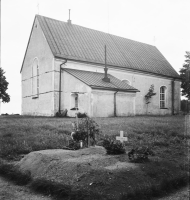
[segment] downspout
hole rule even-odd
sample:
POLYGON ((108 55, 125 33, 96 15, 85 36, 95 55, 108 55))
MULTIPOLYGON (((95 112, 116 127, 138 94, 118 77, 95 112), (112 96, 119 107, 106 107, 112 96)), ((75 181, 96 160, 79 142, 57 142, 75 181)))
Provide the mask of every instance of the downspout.
POLYGON ((172 88, 172 115, 174 115, 174 83, 175 79, 173 79, 171 83, 171 88, 172 86, 171 90, 172 88))
POLYGON ((60 65, 60 72, 59 85, 59 115, 61 112, 61 71, 62 67, 61 69, 62 65, 64 65, 67 61, 68 60, 64 60, 66 61, 61 64, 60 65))
POLYGON ((116 101, 116 94, 117 94, 119 90, 115 92, 114 95, 114 117, 117 117, 116 110, 117 110, 116 101))

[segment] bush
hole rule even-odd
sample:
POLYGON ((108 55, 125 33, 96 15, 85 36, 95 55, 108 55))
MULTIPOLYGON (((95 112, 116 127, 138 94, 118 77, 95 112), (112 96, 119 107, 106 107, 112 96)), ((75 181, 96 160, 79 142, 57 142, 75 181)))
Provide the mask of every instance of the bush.
POLYGON ((103 142, 103 146, 106 150, 108 155, 109 154, 124 154, 125 152, 125 145, 119 141, 114 140, 110 139, 104 139, 103 142))
POLYGON ((151 155, 153 156, 154 154, 150 147, 143 146, 139 146, 139 147, 134 148, 129 152, 128 153, 129 160, 135 162, 141 162, 148 161, 148 156, 151 155))
POLYGON ((72 136, 74 141, 78 142, 82 140, 83 141, 85 141, 87 137, 87 135, 88 133, 84 131, 78 131, 74 132, 74 134, 72 136))
POLYGON ((69 144, 67 147, 72 150, 76 150, 80 149, 80 143, 77 141, 71 140, 70 139, 69 144))
POLYGON ((87 114, 86 113, 82 113, 78 112, 77 115, 78 118, 83 118, 87 117, 87 114))
POLYGON ((68 110, 66 109, 63 111, 58 112, 54 115, 57 117, 67 117, 67 114, 68 110))
POLYGON ((181 111, 185 112, 186 113, 190 110, 188 109, 190 106, 190 102, 187 100, 181 100, 181 111))
POLYGON ((74 130, 74 134, 72 136, 74 141, 76 142, 80 142, 82 140, 84 144, 84 146, 88 146, 88 144, 94 145, 95 143, 96 145, 96 138, 99 134, 100 131, 99 128, 98 124, 91 118, 87 116, 88 117, 82 118, 80 119, 78 123, 78 127, 76 122, 75 121, 73 126, 74 130))

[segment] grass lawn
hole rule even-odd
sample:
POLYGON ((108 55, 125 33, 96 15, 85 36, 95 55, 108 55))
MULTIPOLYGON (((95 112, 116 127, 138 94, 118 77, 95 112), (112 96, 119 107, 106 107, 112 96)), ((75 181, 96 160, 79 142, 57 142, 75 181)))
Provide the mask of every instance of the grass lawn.
MULTIPOLYGON (((147 145, 151 146, 156 156, 154 160, 142 165, 141 170, 143 172, 143 176, 139 175, 136 171, 116 175, 117 181, 128 181, 121 177, 130 177, 130 184, 135 187, 137 180, 141 184, 135 189, 136 194, 142 195, 142 187, 144 191, 150 186, 153 197, 158 191, 172 186, 172 183, 176 187, 182 185, 184 177, 187 176, 188 162, 187 156, 188 152, 188 148, 187 141, 190 137, 185 135, 185 118, 182 114, 177 116, 145 116, 110 118, 96 118, 95 120, 100 127, 101 132, 99 140, 108 135, 114 137, 119 134, 119 130, 123 130, 126 135, 129 139, 127 150, 129 150, 134 146, 143 145, 147 145), (148 180, 148 186, 143 184, 144 179, 148 180), (159 186, 159 190, 155 188, 157 183, 159 186)), ((48 149, 60 149, 67 145, 72 129, 71 123, 76 120, 72 118, 61 118, 39 117, 13 116, 0 116, 0 158, 10 161, 20 160, 23 155, 33 151, 48 149)), ((132 191, 129 196, 123 195, 122 199, 131 196, 132 199, 134 191, 132 191)), ((9 167, 0 169, 6 171, 9 167)), ((100 178, 104 175, 100 173, 100 178)))

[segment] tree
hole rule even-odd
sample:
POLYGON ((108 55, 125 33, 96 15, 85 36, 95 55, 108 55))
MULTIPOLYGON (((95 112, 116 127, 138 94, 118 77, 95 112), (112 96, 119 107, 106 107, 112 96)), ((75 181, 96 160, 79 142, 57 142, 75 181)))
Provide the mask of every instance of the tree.
POLYGON ((146 114, 148 111, 148 106, 150 102, 151 104, 150 100, 152 97, 153 96, 157 94, 155 93, 154 92, 154 85, 152 84, 149 89, 148 93, 146 94, 144 98, 145 98, 145 102, 147 106, 146 114))
POLYGON ((184 63, 182 68, 181 68, 179 72, 180 74, 180 76, 182 80, 181 89, 182 87, 182 95, 190 99, 190 52, 188 51, 186 51, 185 59, 185 63, 184 63))
POLYGON ((1 98, 3 103, 4 102, 8 103, 10 101, 10 97, 6 91, 8 88, 8 84, 10 84, 6 81, 6 77, 4 75, 5 73, 1 67, 0 68, 0 100, 1 98))

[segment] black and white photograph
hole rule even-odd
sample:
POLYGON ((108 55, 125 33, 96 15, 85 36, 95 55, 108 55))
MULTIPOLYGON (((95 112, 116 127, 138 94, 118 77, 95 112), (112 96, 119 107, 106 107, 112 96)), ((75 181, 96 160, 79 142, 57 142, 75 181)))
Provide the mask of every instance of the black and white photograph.
POLYGON ((190 200, 190 61, 190 0, 184 0, 9 0, 0 0, 0 200, 190 200))

